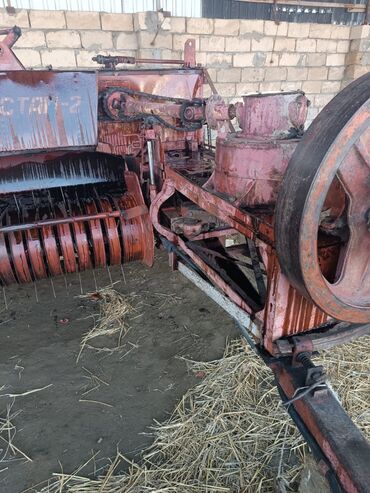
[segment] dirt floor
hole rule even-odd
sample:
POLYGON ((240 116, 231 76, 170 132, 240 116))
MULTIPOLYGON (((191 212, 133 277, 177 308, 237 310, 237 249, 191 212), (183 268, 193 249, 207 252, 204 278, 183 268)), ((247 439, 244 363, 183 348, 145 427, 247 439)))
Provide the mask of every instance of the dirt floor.
MULTIPOLYGON (((110 268, 113 280, 121 280, 115 286, 118 291, 131 295, 136 293, 130 331, 126 337, 124 347, 113 354, 85 350, 80 360, 76 363, 81 337, 91 326, 92 320, 84 318, 97 311, 97 306, 90 300, 78 298, 82 287, 84 292, 95 290, 95 282, 91 272, 82 274, 81 280, 75 275, 54 280, 55 299, 50 281, 38 282, 36 291, 33 285, 16 286, 6 289, 6 305, 0 291, 0 389, 0 416, 4 417, 7 406, 14 401, 11 413, 17 414, 13 421, 17 431, 13 443, 31 458, 32 462, 21 460, 7 462, 4 458, 7 443, 0 443, 0 492, 6 493, 32 492, 38 490, 32 487, 47 479, 55 472, 72 472, 98 451, 96 458, 81 472, 87 474, 107 464, 107 458, 115 456, 117 448, 130 458, 137 456, 142 448, 150 443, 149 428, 154 419, 161 421, 170 413, 187 388, 195 384, 196 378, 187 374, 186 366, 179 356, 195 359, 208 360, 221 357, 227 337, 235 337, 236 333, 232 320, 215 304, 177 272, 170 272, 165 254, 159 254, 152 270, 136 263, 124 266, 125 282, 119 268, 110 268), (90 392, 89 371, 107 383, 90 392), (44 390, 14 399, 3 395, 21 393, 50 385, 44 390)), ((96 282, 99 288, 110 283, 109 273, 105 270, 96 273, 96 282)), ((114 347, 117 338, 99 341, 100 345, 114 347)))

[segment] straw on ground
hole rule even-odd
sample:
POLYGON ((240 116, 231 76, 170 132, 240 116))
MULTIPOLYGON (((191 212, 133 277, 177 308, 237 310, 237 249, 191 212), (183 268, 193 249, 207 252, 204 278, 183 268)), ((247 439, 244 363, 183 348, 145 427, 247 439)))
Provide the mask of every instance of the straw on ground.
MULTIPOLYGON (((307 448, 283 407, 275 389, 271 372, 241 341, 235 341, 227 347, 224 357, 213 362, 200 363, 187 361, 190 370, 203 379, 186 393, 168 420, 162 424, 156 423, 152 430, 154 443, 146 452, 140 465, 130 462, 119 453, 104 476, 92 479, 81 475, 81 468, 75 475, 55 474, 55 480, 42 489, 42 493, 218 493, 272 493, 277 483, 288 492, 296 491, 307 448), (128 471, 121 472, 125 465, 128 471)), ((368 398, 370 391, 370 336, 323 354, 319 360, 326 368, 333 387, 338 393, 345 408, 366 436, 370 439, 370 411, 368 407, 368 398)))
MULTIPOLYGON (((32 462, 31 458, 13 443, 17 432, 14 420, 23 410, 12 412, 12 408, 14 404, 14 398, 11 402, 7 404, 4 416, 0 416, 0 463, 2 466, 12 461, 21 460, 28 462, 32 462)), ((2 471, 8 469, 1 467, 2 471)))
POLYGON ((85 318, 93 318, 93 326, 83 337, 80 344, 80 350, 77 359, 78 362, 85 347, 91 349, 101 352, 111 353, 118 349, 122 348, 122 340, 131 328, 128 322, 128 317, 134 309, 128 297, 114 289, 113 286, 108 286, 96 292, 80 295, 79 298, 92 300, 98 303, 99 311, 85 318), (115 347, 98 347, 91 344, 92 340, 102 336, 113 336, 118 335, 115 347))

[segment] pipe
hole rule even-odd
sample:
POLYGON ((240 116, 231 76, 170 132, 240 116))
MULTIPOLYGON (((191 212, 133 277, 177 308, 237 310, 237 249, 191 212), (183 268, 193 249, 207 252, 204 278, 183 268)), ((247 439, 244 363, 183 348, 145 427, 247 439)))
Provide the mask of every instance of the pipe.
POLYGON ((78 222, 102 219, 124 217, 125 217, 126 210, 116 210, 118 211, 105 212, 101 212, 96 214, 88 215, 83 215, 73 216, 65 218, 50 219, 15 225, 4 226, 0 227, 0 233, 7 233, 19 231, 23 231, 34 228, 40 228, 46 226, 52 226, 60 224, 76 223, 78 222))
POLYGON ((150 140, 147 141, 148 158, 149 164, 150 184, 155 186, 155 182, 154 165, 154 141, 150 140))

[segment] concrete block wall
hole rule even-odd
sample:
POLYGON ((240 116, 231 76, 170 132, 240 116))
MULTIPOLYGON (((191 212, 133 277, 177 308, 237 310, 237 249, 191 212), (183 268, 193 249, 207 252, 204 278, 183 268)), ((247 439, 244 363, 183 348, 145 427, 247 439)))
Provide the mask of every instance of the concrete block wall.
POLYGON ((231 20, 200 18, 164 18, 161 13, 114 14, 89 12, 18 10, 13 14, 8 14, 4 9, 0 9, 0 27, 21 26, 23 33, 14 50, 26 67, 81 68, 97 68, 91 58, 97 54, 124 54, 147 58, 182 58, 184 42, 190 37, 196 39, 197 61, 208 68, 211 76, 220 94, 229 100, 236 100, 246 92, 303 89, 312 103, 309 112, 310 121, 341 88, 370 69, 370 26, 343 26, 315 24, 303 24, 282 22, 278 25, 272 21, 254 20, 231 20))

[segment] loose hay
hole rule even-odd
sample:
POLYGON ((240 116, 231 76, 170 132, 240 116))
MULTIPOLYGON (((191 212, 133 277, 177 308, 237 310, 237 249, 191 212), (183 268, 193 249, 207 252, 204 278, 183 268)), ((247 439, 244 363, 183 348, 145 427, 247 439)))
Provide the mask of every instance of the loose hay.
MULTIPOLYGON (((12 408, 14 403, 14 398, 12 402, 7 404, 5 415, 0 417, 0 465, 2 466, 10 462, 21 460, 28 462, 32 462, 32 459, 15 445, 14 441, 17 431, 14 420, 23 410, 12 412, 12 408)), ((1 467, 1 471, 7 470, 7 467, 1 467)))
POLYGON ((114 289, 111 285, 98 291, 79 296, 79 298, 91 300, 97 302, 99 306, 99 313, 93 314, 85 318, 92 318, 94 322, 93 326, 83 337, 80 344, 80 350, 77 359, 78 362, 85 347, 97 351, 111 353, 118 349, 122 348, 122 340, 129 330, 128 317, 134 310, 128 297, 114 289), (94 339, 104 336, 112 336, 118 335, 115 347, 101 347, 93 346, 90 342, 94 339))
POLYGON ((87 379, 87 383, 82 389, 82 396, 85 396, 90 393, 100 388, 101 385, 108 386, 109 386, 109 383, 104 380, 96 375, 88 369, 86 367, 82 367, 86 374, 85 376, 83 377, 87 379))
MULTIPOLYGON (((283 407, 274 386, 272 372, 240 341, 235 341, 227 347, 225 354, 220 360, 203 363, 187 361, 190 370, 202 378, 198 385, 188 391, 177 406, 169 420, 153 427, 154 443, 146 452, 140 465, 129 462, 119 453, 104 476, 92 479, 78 475, 55 474, 56 481, 42 489, 40 493, 196 493, 239 492, 250 493, 275 491, 276 482, 284 484, 287 492, 296 492, 306 450, 304 443, 283 407), (117 472, 129 463, 129 472, 117 472)), ((332 385, 338 393, 345 407, 355 422, 369 439, 370 435, 370 414, 368 398, 370 391, 370 336, 323 354, 320 359, 327 369, 332 385)))

